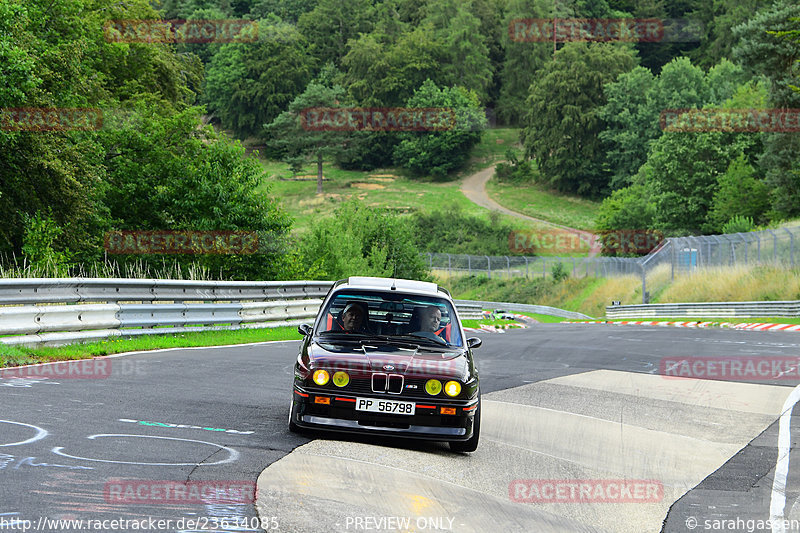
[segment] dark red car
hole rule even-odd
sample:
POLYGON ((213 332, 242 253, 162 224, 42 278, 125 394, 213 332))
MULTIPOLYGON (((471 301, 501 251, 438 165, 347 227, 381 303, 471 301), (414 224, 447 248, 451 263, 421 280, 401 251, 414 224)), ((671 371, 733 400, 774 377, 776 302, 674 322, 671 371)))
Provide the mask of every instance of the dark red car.
POLYGON ((289 419, 290 430, 313 429, 399 436, 449 442, 452 451, 469 452, 477 449, 480 429, 480 396, 479 379, 472 352, 482 341, 477 338, 466 339, 452 299, 447 291, 433 283, 397 279, 352 277, 335 283, 324 300, 313 326, 301 325, 298 329, 304 337, 294 371, 294 384, 289 419))

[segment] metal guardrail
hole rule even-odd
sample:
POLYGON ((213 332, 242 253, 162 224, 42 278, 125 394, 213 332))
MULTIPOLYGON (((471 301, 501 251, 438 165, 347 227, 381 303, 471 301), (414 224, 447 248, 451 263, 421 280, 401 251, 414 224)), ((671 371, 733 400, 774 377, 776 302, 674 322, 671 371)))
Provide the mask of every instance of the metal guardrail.
POLYGON ((606 317, 612 319, 663 317, 742 317, 800 317, 800 301, 768 301, 766 302, 720 302, 647 304, 610 306, 606 307, 606 317))
MULTIPOLYGON (((308 281, 276 282, 230 282, 118 279, 0 279, 0 321, 0 335, 13 335, 0 338, 0 345, 58 345, 84 341, 95 341, 116 337, 266 327, 295 326, 314 318, 332 282, 308 281)), ((516 309, 520 304, 488 302, 455 301, 461 319, 481 319, 484 305, 516 309)), ((519 309, 552 314, 553 308, 524 305, 519 309)))
POLYGON ((470 304, 480 306, 481 308, 502 309, 513 311, 528 312, 533 313, 573 319, 586 319, 591 320, 593 318, 581 313, 561 309, 548 306, 502 302, 463 300, 455 300, 457 306, 470 304))

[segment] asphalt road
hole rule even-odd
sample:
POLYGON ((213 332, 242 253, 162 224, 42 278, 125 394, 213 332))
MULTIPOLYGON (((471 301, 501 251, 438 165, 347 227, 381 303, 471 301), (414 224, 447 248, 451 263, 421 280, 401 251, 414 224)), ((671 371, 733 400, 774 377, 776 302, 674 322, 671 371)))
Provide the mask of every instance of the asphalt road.
MULTIPOLYGON (((664 378, 658 375, 664 358, 708 357, 773 358, 800 356, 800 334, 580 324, 542 324, 502 334, 481 333, 485 344, 477 350, 485 405, 481 446, 475 454, 453 454, 443 444, 351 438, 305 438, 288 433, 286 420, 297 341, 234 347, 169 350, 102 359, 111 365, 92 375, 64 376, 41 367, 22 376, 0 378, 0 531, 319 531, 772 531, 753 521, 769 519, 771 504, 788 518, 800 519, 800 468, 789 461, 785 491, 772 489, 778 455, 778 418, 798 379, 727 381, 664 378), (592 481, 624 480, 657 483, 658 494, 625 502, 532 500, 532 480, 592 481), (80 528, 51 520, 85 520, 80 528), (111 520, 146 521, 123 524, 111 520)), ((784 421, 785 446, 794 447, 800 430, 795 417, 784 421)))

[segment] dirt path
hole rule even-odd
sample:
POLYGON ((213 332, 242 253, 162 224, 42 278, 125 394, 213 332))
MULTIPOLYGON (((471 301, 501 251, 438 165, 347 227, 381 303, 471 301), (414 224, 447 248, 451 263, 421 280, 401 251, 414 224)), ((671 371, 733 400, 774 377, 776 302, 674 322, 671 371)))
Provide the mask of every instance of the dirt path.
MULTIPOLYGON (((486 184, 494 174, 495 170, 494 165, 469 176, 463 180, 461 187, 462 193, 471 201, 479 206, 511 216, 532 221, 549 226, 559 228, 578 235, 585 242, 598 243, 598 237, 590 232, 573 228, 541 219, 529 216, 509 209, 501 205, 489 197, 486 190, 486 184)), ((594 257, 600 253, 596 246, 590 250, 589 257, 594 257)))

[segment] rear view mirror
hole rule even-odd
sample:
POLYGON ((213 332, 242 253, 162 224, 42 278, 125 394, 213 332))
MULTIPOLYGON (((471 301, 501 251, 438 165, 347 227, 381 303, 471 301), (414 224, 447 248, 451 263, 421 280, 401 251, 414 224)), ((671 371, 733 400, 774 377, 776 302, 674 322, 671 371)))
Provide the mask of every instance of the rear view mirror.
POLYGON ((476 337, 472 337, 467 339, 467 346, 471 349, 480 347, 482 343, 481 339, 476 337))
POLYGON ((298 331, 301 335, 306 336, 307 336, 311 335, 312 331, 312 327, 310 325, 306 324, 302 324, 298 326, 298 331))

